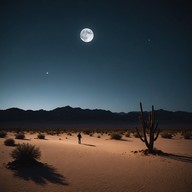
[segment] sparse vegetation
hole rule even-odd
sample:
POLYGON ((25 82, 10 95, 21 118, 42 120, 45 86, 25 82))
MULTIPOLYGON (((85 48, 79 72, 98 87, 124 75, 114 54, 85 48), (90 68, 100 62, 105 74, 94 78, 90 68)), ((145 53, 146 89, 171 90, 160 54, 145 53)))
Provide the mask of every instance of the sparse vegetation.
POLYGON ((64 131, 65 133, 65 131, 58 128, 50 128, 43 131, 45 132, 49 135, 59 135, 63 133, 64 131))
POLYGON ((53 131, 48 130, 50 131, 47 131, 47 135, 55 135, 57 133, 53 131))
POLYGON ((17 139, 25 139, 25 134, 22 132, 20 132, 16 134, 15 137, 17 139))
POLYGON ((113 134, 112 132, 110 136, 111 138, 112 139, 117 140, 121 140, 122 136, 121 134, 117 132, 113 132, 113 134))
POLYGON ((37 139, 45 139, 45 134, 41 133, 40 134, 39 133, 37 137, 39 138, 37 139))
MULTIPOLYGON (((136 132, 133 132, 133 136, 136 138, 139 138, 139 134, 136 132)), ((140 135, 144 136, 143 135, 141 132, 140 135)))
POLYGON ((72 136, 72 133, 68 132, 67 134, 68 136, 72 136))
POLYGON ((125 132, 124 130, 120 130, 119 132, 122 136, 123 134, 124 136, 125 132))
POLYGON ((126 132, 125 135, 126 137, 130 137, 130 132, 126 132))
POLYGON ((89 129, 85 130, 82 132, 86 135, 90 135, 92 133, 91 130, 87 130, 89 129))
POLYGON ((162 133, 160 134, 162 138, 171 139, 173 136, 173 134, 167 131, 162 131, 164 132, 160 132, 162 133))
POLYGON ((21 162, 28 163, 29 163, 35 160, 40 159, 41 153, 39 149, 39 148, 34 145, 32 145, 28 143, 22 143, 24 144, 20 144, 10 153, 12 154, 10 154, 13 159, 21 162))
POLYGON ((11 138, 9 138, 5 140, 4 143, 6 146, 15 146, 15 140, 11 138))
POLYGON ((186 139, 191 139, 192 134, 191 133, 190 131, 184 131, 182 134, 185 140, 186 139))
POLYGON ((0 131, 0 138, 5 138, 7 134, 7 132, 5 131, 0 131))

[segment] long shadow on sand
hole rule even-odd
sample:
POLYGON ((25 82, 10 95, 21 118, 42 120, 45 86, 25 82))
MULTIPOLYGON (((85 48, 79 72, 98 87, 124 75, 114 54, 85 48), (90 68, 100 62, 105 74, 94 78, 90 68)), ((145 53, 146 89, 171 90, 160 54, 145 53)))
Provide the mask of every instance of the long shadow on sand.
POLYGON ((161 152, 159 155, 163 157, 175 160, 183 162, 192 163, 192 156, 178 155, 169 153, 161 152))
POLYGON ((56 184, 64 185, 68 185, 68 183, 66 181, 64 176, 57 172, 57 170, 52 166, 38 162, 36 162, 35 165, 31 166, 24 167, 20 167, 12 170, 14 172, 14 176, 26 180, 31 180, 37 184, 42 185, 46 185, 48 182, 56 184))
POLYGON ((96 145, 88 144, 82 143, 82 145, 93 147, 96 147, 96 145))
MULTIPOLYGON (((188 163, 192 163, 192 156, 179 155, 170 153, 166 153, 160 150, 154 150, 152 154, 151 152, 151 155, 157 155, 161 157, 170 159, 174 160, 188 163)), ((138 151, 131 151, 134 153, 141 153, 145 155, 149 155, 149 153, 147 149, 143 150, 145 149, 138 151)))

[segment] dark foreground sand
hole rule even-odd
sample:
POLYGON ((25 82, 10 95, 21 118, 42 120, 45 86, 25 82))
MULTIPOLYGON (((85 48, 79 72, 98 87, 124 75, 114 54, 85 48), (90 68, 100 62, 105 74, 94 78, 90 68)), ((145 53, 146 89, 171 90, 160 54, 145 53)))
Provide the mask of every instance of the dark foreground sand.
MULTIPOLYGON (((83 135, 83 140, 81 145, 77 144, 77 140, 76 135, 70 136, 63 134, 59 136, 54 136, 46 135, 46 140, 42 140, 36 139, 37 134, 26 134, 27 140, 16 140, 16 143, 20 143, 27 142, 35 145, 39 147, 42 153, 41 162, 46 163, 45 166, 29 168, 17 171, 6 169, 5 165, 12 160, 9 154, 14 148, 3 145, 4 139, 0 137, 0 192, 42 192, 46 191, 55 192, 145 192, 168 192, 172 191, 177 192, 192 192, 192 140, 185 140, 179 137, 172 139, 167 139, 159 138, 156 143, 156 147, 164 152, 169 153, 169 156, 145 156, 140 153, 135 154, 130 151, 145 149, 145 145, 138 138, 123 138, 123 141, 110 140, 108 135, 104 135, 97 139, 97 133, 91 137, 87 135, 83 135)), ((9 133, 9 137, 14 137, 13 133, 9 133)))

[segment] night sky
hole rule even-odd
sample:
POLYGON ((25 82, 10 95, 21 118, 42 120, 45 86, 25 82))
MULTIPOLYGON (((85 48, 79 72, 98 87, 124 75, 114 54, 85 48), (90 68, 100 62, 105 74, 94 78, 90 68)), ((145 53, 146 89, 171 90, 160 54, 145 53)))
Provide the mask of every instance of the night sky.
POLYGON ((41 109, 50 110, 68 105, 75 107, 94 109, 105 109, 114 112, 120 112, 139 111, 139 102, 142 102, 145 110, 150 110, 152 104, 157 109, 162 109, 174 111, 192 111, 192 2, 185 0, 116 0, 32 0, 18 1, 0 0, 0 109, 5 109, 13 107, 36 110, 41 109), (94 33, 93 41, 86 43, 81 40, 79 35, 81 30, 86 27, 92 29, 94 33))

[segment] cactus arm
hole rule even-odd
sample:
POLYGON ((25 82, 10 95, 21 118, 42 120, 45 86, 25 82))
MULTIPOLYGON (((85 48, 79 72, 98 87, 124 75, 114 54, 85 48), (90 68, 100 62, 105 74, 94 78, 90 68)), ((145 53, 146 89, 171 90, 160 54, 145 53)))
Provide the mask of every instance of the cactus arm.
POLYGON ((146 126, 144 129, 143 127, 144 140, 147 147, 149 147, 149 143, 147 139, 146 126))
POLYGON ((158 128, 159 122, 160 121, 156 121, 156 125, 154 127, 154 132, 156 132, 158 128))
POLYGON ((144 141, 147 147, 149 147, 149 143, 147 139, 147 135, 146 130, 148 126, 147 124, 149 123, 145 121, 144 116, 142 104, 140 101, 140 108, 141 112, 140 121, 142 125, 143 129, 144 139, 144 141))
POLYGON ((140 108, 141 112, 140 121, 142 125, 142 127, 147 127, 147 125, 144 119, 144 114, 142 106, 142 103, 140 101, 140 108))
POLYGON ((136 130, 138 135, 142 142, 146 142, 145 141, 140 134, 136 126, 136 130))
POLYGON ((154 141, 156 141, 159 135, 160 131, 160 129, 158 129, 157 132, 156 137, 155 135, 154 141))

